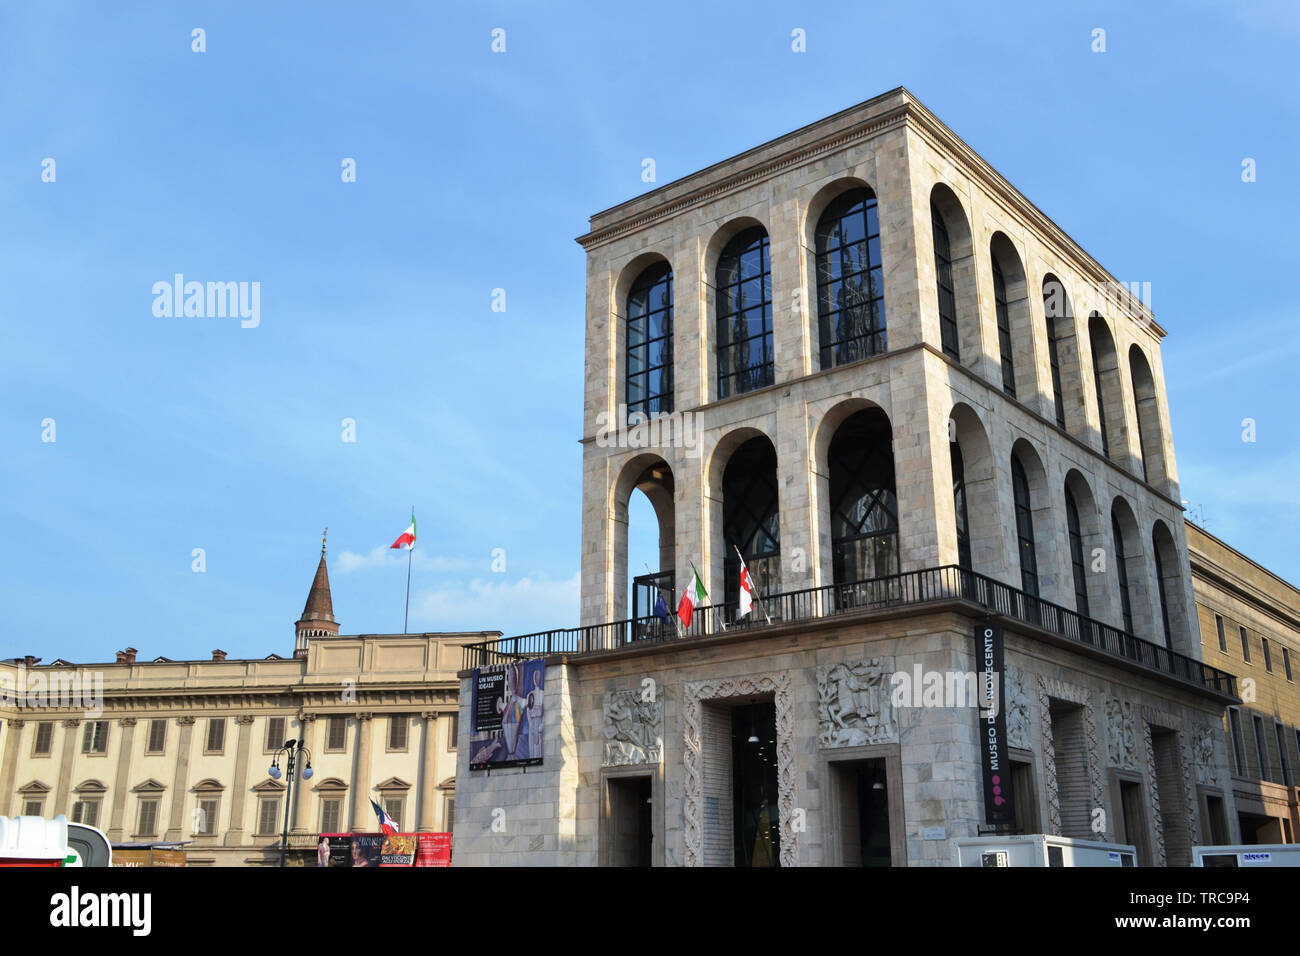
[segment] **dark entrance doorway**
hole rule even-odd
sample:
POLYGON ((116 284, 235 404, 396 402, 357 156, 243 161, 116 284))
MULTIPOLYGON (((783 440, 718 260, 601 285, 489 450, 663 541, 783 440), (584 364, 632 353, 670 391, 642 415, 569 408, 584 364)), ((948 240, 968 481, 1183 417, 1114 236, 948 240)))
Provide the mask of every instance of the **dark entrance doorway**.
POLYGON ((734 857, 736 866, 775 867, 780 865, 780 831, 777 771, 775 704, 769 701, 738 705, 731 712, 732 741, 734 857))
POLYGON ((831 765, 839 809, 842 866, 887 867, 892 864, 886 767, 884 758, 856 761, 837 761, 831 765))
POLYGON ((648 867, 652 865, 652 779, 647 774, 633 777, 611 778, 607 780, 607 833, 610 843, 609 866, 648 867))

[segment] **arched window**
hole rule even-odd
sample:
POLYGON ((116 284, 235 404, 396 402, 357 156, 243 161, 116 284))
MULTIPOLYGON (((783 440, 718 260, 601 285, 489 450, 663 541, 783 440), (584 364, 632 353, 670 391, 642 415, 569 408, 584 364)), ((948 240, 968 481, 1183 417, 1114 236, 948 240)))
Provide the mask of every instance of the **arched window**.
POLYGON ((1013 454, 1011 460, 1012 481, 1018 543, 1022 581, 1022 590, 1036 598, 1039 593, 1029 483, 1025 470, 1018 457, 1013 454))
POLYGON ((959 442, 951 441, 950 446, 954 493, 954 498, 959 565, 968 570, 973 569, 964 472, 964 462, 959 442))
POLYGON ((740 575, 737 547, 743 556, 758 595, 769 595, 780 591, 780 535, 776 453, 771 441, 764 437, 754 437, 740 446, 728 461, 723 474, 724 597, 727 607, 734 610, 738 604, 740 575))
POLYGON ((1127 633, 1134 634, 1134 623, 1127 562, 1124 553, 1123 536, 1118 517, 1112 508, 1112 530, 1123 617, 1124 629, 1127 633))
POLYGON ((1122 442, 1123 431, 1119 428, 1124 419, 1119 366, 1113 337, 1104 319, 1098 313, 1093 313, 1089 321, 1089 333, 1098 411, 1098 418, 1103 454, 1114 459, 1112 449, 1124 454, 1124 447, 1116 447, 1116 440, 1122 442), (1111 428, 1117 429, 1116 434, 1111 434, 1111 428))
POLYGON ((1000 352, 1003 390, 1012 397, 1016 397, 1015 374, 1011 333, 1006 284, 1001 267, 995 255, 992 260, 993 283, 1000 352))
POLYGON ((892 449, 892 431, 885 415, 877 410, 864 410, 851 415, 837 429, 829 447, 830 492, 833 574, 835 583, 849 583, 897 574, 899 569, 898 538, 898 515, 892 449))
POLYGON ((886 348, 886 324, 877 203, 870 189, 860 188, 846 192, 831 203, 819 219, 816 234, 816 260, 821 368, 827 369, 883 352, 886 348))
POLYGON ((1166 593, 1165 573, 1161 556, 1161 549, 1153 534, 1153 554, 1157 579, 1159 603, 1161 614, 1164 639, 1167 648, 1173 649, 1172 632, 1166 593))
POLYGON ((1058 337, 1058 323, 1067 323, 1069 307, 1064 287, 1054 276, 1049 276, 1043 281, 1044 309, 1052 382, 1055 417, 1057 425, 1062 428, 1066 427, 1062 383, 1060 354, 1060 345, 1058 337))
POLYGON ((768 235, 761 226, 755 226, 734 237, 723 250, 716 272, 718 397, 722 398, 774 384, 774 351, 772 327, 772 294, 768 235))
POLYGON ((1154 379, 1147 359, 1139 346, 1133 345, 1130 350, 1130 373, 1137 419, 1142 475, 1145 481, 1161 486, 1165 484, 1165 471, 1158 403, 1154 379))
POLYGON ((946 354, 960 362, 958 329, 950 242, 948 231, 941 212, 936 204, 932 202, 931 211, 942 350, 946 354))
POLYGON ((1077 613, 1085 617, 1090 617, 1090 607, 1088 599, 1086 569, 1080 518, 1075 498, 1069 487, 1065 487, 1065 495, 1070 551, 1077 613))
POLYGON ((673 367, 672 342, 673 320, 672 271, 665 261, 645 269, 638 278, 628 296, 627 311, 626 399, 628 415, 638 412, 648 417, 658 413, 670 413, 673 409, 673 367))

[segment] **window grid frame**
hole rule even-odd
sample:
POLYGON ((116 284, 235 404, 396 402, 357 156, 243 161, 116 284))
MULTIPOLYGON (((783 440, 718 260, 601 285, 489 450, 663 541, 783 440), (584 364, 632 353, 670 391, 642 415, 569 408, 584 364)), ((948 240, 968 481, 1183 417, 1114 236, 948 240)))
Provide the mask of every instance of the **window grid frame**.
POLYGON ((861 187, 841 193, 820 215, 814 237, 815 271, 817 283, 817 297, 820 368, 824 371, 884 353, 888 350, 882 243, 880 232, 878 199, 870 188, 861 187), (860 304, 865 306, 865 330, 842 337, 834 329, 835 322, 860 304), (852 281, 866 276, 866 294, 859 303, 847 304, 845 290, 852 281), (862 238, 853 242, 844 241, 844 221, 860 215, 862 238), (856 269, 846 258, 848 251, 860 244, 866 250, 865 266, 856 269), (830 307, 830 288, 839 286, 840 294, 835 307, 830 307), (832 261, 838 263, 838 269, 832 270, 832 261), (838 244, 829 245, 832 235, 838 244), (877 254, 873 257, 873 243, 877 254), (875 232, 871 231, 874 219, 875 232))

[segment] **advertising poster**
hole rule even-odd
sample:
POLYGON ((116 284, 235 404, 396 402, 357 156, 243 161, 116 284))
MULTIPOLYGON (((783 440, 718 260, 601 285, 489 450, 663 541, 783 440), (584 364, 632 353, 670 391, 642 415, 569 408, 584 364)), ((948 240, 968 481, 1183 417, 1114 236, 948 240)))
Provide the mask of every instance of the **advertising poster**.
POLYGON ((1014 824, 1015 817, 1010 780, 1010 771, 1004 703, 1004 644, 1002 626, 989 624, 978 626, 976 630, 976 657, 979 686, 978 697, 978 724, 983 777, 986 824, 1014 824))
POLYGON ((389 834, 384 837, 382 844, 380 862, 380 867, 408 867, 414 864, 417 842, 415 834, 389 834))
POLYGON ((381 834, 352 834, 351 839, 351 864, 352 868, 363 867, 379 867, 385 837, 381 834))
POLYGON ((543 755, 544 698, 545 666, 542 658, 475 669, 473 681, 473 724, 470 742, 470 767, 474 770, 502 767, 541 764, 543 755))
POLYGON ((451 861, 452 833, 420 833, 418 837, 418 849, 415 866, 450 867, 451 861))
POLYGON ((317 865, 323 867, 347 867, 351 865, 351 834, 320 834, 317 849, 317 865))

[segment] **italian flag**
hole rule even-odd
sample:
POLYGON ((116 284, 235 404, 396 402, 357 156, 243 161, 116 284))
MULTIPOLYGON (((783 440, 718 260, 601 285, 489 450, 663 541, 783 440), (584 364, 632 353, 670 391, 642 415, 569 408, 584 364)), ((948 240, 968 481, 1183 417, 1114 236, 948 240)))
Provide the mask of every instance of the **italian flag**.
POLYGON ((398 538, 390 547, 390 549, 402 549, 411 550, 416 540, 416 520, 412 510, 411 522, 410 526, 398 538))
POLYGON ((702 606, 706 601, 708 596, 700 577, 692 562, 693 580, 691 586, 685 590, 677 611, 679 617, 685 629, 690 627, 694 611, 697 606, 702 606))

